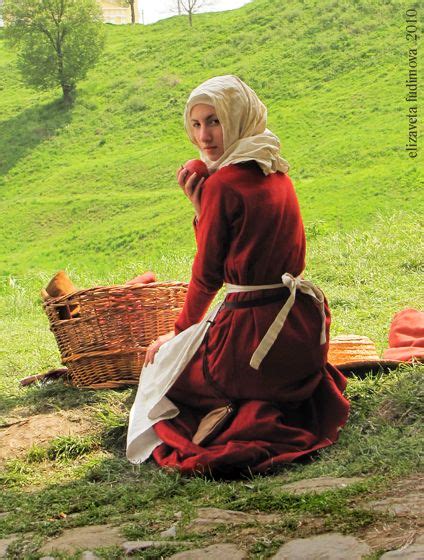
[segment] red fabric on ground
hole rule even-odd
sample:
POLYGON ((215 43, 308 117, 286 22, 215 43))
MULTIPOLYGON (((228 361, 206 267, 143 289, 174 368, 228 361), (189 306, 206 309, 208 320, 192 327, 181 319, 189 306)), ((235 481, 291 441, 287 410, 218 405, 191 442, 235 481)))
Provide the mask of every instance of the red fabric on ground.
POLYGON ((389 336, 389 348, 384 351, 383 355, 383 359, 404 361, 407 362, 413 359, 424 360, 424 312, 413 309, 404 309, 396 314, 393 319, 390 327, 389 336))
MULTIPOLYGON (((167 395, 180 409, 180 414, 174 419, 157 423, 154 429, 164 443, 155 449, 153 456, 160 465, 177 468, 184 472, 203 471, 221 472, 249 469, 253 472, 261 472, 273 466, 293 461, 334 442, 347 419, 349 404, 342 394, 346 381, 340 371, 327 363, 330 314, 326 305, 327 344, 320 347, 321 314, 312 297, 297 292, 295 303, 282 330, 258 371, 250 367, 249 362, 254 351, 287 298, 287 289, 274 289, 227 295, 227 301, 244 301, 280 293, 281 301, 253 308, 233 309, 222 307, 209 331, 207 359, 212 378, 218 383, 225 395, 237 403, 239 411, 229 426, 204 448, 190 442, 201 418, 213 409, 226 403, 204 379, 202 364, 205 348, 203 344, 167 395)), ((255 162, 226 166, 213 174, 204 184, 201 201, 202 211, 196 230, 197 251, 185 305, 175 325, 176 332, 180 332, 201 319, 223 281, 235 284, 252 285, 279 283, 285 271, 297 277, 305 267, 305 236, 296 195, 289 177, 281 172, 265 176, 255 162)))

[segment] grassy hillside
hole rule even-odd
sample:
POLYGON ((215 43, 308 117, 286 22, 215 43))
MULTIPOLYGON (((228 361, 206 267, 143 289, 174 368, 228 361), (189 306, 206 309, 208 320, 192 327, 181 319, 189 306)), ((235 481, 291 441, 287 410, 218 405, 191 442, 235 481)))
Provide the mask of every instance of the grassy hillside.
POLYGON ((36 93, 21 86, 14 67, 14 56, 6 49, 0 33, 0 210, 3 217, 0 257, 1 274, 14 276, 37 270, 52 272, 62 267, 104 273, 113 268, 172 254, 191 254, 193 250, 190 221, 191 211, 175 184, 174 176, 177 165, 197 154, 184 135, 181 116, 187 95, 194 86, 215 74, 234 73, 254 87, 269 108, 269 127, 280 136, 283 154, 292 165, 290 173, 297 187, 308 232, 317 235, 366 227, 378 214, 390 215, 393 209, 417 210, 419 187, 416 162, 411 162, 404 149, 406 134, 404 75, 406 42, 402 30, 403 2, 291 2, 283 6, 272 0, 257 0, 234 12, 198 15, 191 30, 184 17, 174 17, 150 26, 107 27, 108 45, 100 63, 80 86, 75 107, 66 111, 58 101, 60 92, 36 93))

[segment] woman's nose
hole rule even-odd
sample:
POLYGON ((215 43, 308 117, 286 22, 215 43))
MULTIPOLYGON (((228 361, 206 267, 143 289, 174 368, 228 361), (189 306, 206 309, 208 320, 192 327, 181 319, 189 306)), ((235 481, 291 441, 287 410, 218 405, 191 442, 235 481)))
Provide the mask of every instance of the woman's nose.
POLYGON ((211 135, 210 131, 207 126, 202 126, 201 128, 200 126, 199 137, 200 141, 205 142, 206 142, 211 139, 211 135))

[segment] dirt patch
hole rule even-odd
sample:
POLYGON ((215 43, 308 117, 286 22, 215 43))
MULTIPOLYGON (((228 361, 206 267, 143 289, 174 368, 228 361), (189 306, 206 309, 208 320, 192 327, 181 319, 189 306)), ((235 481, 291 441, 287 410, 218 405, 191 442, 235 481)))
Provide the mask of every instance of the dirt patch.
POLYGON ((405 547, 414 542, 418 534, 419 529, 412 523, 407 521, 395 521, 391 523, 381 523, 374 526, 367 531, 362 537, 373 550, 394 550, 405 547))
POLYGON ((14 542, 17 538, 17 535, 10 535, 9 537, 2 539, 0 539, 0 558, 5 558, 7 554, 7 550, 8 546, 14 542))
POLYGON ((84 410, 72 410, 45 414, 41 414, 17 420, 7 426, 0 428, 0 461, 19 456, 23 454, 27 451, 35 444, 43 446, 58 436, 85 434, 90 431, 91 425, 84 410))
POLYGON ((398 481, 387 491, 379 496, 374 501, 361 504, 365 508, 387 514, 387 519, 377 523, 363 532, 361 536, 373 550, 394 550, 407 546, 415 541, 416 537, 424 532, 424 522, 422 493, 424 485, 424 477, 420 475, 415 475, 398 481), (400 507, 404 504, 408 504, 408 508, 400 507))

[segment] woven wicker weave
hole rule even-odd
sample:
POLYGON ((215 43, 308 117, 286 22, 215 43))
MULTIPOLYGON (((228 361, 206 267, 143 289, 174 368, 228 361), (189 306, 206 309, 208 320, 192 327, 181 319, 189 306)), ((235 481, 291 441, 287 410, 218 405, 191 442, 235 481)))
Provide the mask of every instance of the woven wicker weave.
POLYGON ((62 358, 62 362, 69 370, 72 382, 76 387, 105 388, 114 388, 129 384, 137 384, 147 347, 157 337, 171 330, 184 302, 187 290, 187 284, 180 282, 172 282, 162 283, 157 282, 145 285, 139 285, 99 287, 77 291, 68 295, 49 299, 43 305, 50 323, 50 328, 55 336, 62 358), (80 311, 78 315, 70 319, 63 319, 67 310, 76 308, 80 311))
POLYGON ((372 340, 365 336, 351 335, 339 335, 341 336, 332 337, 330 341, 328 357, 328 361, 336 366, 353 362, 357 362, 379 360, 375 346, 372 340))

